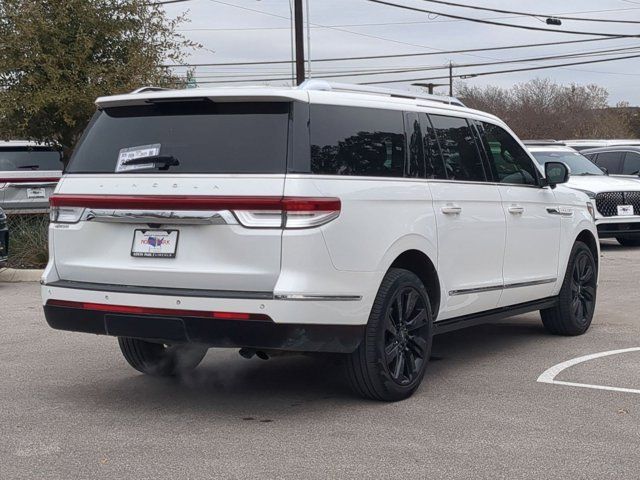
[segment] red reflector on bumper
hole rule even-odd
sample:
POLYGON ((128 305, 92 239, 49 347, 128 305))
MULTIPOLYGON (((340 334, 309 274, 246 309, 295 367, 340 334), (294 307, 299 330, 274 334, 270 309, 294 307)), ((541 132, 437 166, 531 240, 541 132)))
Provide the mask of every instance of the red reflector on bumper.
POLYGON ((105 312, 118 314, 149 315, 186 317, 194 317, 224 320, 242 320, 265 321, 272 321, 268 315, 246 313, 188 310, 157 308, 132 306, 104 304, 85 302, 78 302, 62 300, 48 300, 46 306, 52 306, 105 312))

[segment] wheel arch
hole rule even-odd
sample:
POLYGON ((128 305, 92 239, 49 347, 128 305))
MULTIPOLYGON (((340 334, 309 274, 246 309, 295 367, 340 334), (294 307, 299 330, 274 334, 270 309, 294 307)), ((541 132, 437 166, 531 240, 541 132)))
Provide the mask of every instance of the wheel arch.
POLYGON ((591 251, 593 255, 596 265, 597 270, 599 271, 599 245, 598 240, 590 230, 586 229, 580 232, 577 236, 575 242, 580 241, 586 244, 591 251))
POLYGON ((428 256, 422 251, 415 249, 411 249, 405 251, 396 257, 388 268, 401 268, 412 272, 421 280, 425 287, 429 296, 433 317, 436 318, 440 307, 441 299, 441 290, 439 277, 434 264, 428 256))

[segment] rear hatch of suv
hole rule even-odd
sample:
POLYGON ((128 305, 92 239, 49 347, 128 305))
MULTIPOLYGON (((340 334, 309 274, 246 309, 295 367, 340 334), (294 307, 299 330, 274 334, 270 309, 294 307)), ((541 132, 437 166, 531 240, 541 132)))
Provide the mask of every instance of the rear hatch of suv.
POLYGON ((280 271, 284 185, 288 153, 291 99, 177 98, 162 97, 102 104, 75 151, 58 192, 52 199, 54 265, 61 280, 99 284, 221 291, 231 292, 272 292, 280 271))
POLYGON ((9 211, 43 209, 48 208, 48 200, 61 176, 61 165, 59 152, 52 148, 27 142, 0 142, 0 206, 9 211))

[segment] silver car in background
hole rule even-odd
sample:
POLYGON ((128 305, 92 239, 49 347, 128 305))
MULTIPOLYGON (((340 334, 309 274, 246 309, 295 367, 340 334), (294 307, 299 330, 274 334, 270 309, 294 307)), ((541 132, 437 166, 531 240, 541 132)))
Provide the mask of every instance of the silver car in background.
POLYGON ((62 166, 60 153, 55 148, 30 141, 14 141, 0 141, 0 206, 8 213, 34 213, 47 211, 49 198, 62 175, 62 166))

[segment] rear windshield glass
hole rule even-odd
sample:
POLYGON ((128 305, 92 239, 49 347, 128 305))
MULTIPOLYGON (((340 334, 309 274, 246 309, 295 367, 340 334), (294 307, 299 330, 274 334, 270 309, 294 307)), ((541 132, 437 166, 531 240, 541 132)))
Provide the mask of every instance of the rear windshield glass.
POLYGON ((284 173, 286 169, 288 122, 290 104, 286 102, 216 103, 205 99, 191 102, 166 102, 137 106, 107 108, 97 113, 72 158, 67 171, 71 173, 150 173, 154 174, 197 173, 284 173))
POLYGON ((0 171, 18 171, 41 170, 61 170, 62 166, 59 153, 46 148, 30 147, 12 147, 8 148, 0 147, 0 171))

